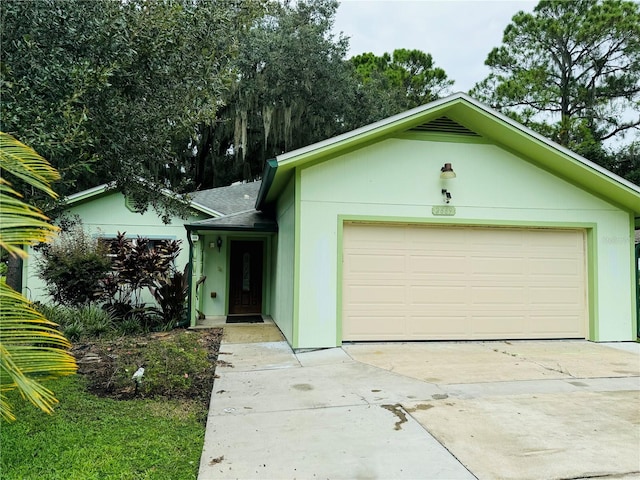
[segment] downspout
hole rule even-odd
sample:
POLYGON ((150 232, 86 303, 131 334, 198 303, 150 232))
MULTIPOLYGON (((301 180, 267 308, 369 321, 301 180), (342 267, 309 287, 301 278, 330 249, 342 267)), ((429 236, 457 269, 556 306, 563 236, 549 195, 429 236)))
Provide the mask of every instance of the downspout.
POLYGON ((195 322, 192 323, 193 316, 192 307, 192 289, 193 283, 192 279, 193 275, 193 243, 191 237, 191 232, 189 226, 185 225, 187 232, 187 238, 189 245, 189 254, 188 269, 187 273, 188 277, 188 299, 187 318, 185 322, 180 322, 192 327, 195 326, 195 322))

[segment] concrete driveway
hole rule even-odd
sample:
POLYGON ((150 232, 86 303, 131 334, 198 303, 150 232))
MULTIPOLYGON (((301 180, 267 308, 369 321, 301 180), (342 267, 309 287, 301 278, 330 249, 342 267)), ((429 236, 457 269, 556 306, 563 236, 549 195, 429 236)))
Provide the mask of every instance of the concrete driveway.
MULTIPOLYGON (((640 344, 596 344, 584 341, 545 341, 352 344, 340 348, 294 354, 284 341, 249 343, 266 337, 248 334, 241 326, 226 332, 211 401, 199 479, 253 478, 274 479, 519 479, 640 478, 640 344)), ((263 332, 275 327, 265 325, 263 332)))

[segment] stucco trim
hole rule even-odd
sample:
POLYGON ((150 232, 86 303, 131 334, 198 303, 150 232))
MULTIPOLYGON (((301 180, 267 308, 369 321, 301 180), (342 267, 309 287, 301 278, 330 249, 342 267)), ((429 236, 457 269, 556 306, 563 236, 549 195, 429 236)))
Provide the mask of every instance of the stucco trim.
POLYGON ((638 323, 640 319, 638 319, 638 292, 640 291, 640 287, 638 275, 638 267, 635 254, 636 250, 635 239, 635 219, 631 214, 629 220, 630 225, 629 229, 630 239, 630 258, 633 260, 630 263, 631 294, 632 304, 632 338, 638 338, 638 323))
POLYGON ((300 294, 300 247, 301 225, 301 173, 300 169, 296 169, 295 173, 294 188, 294 243, 294 265, 293 306, 292 337, 293 341, 292 348, 299 348, 300 324, 300 304, 299 300, 300 294))

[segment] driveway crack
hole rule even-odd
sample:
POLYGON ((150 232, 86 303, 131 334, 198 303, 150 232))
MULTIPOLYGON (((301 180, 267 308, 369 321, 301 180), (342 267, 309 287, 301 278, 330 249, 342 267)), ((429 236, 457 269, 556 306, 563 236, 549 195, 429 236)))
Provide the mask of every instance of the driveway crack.
POLYGON ((536 361, 529 358, 516 353, 509 352, 505 350, 500 350, 497 348, 493 348, 494 352, 503 354, 511 357, 518 358, 524 361, 530 362, 541 367, 546 370, 567 375, 572 378, 578 378, 575 376, 558 362, 556 364, 557 368, 552 367, 536 361))

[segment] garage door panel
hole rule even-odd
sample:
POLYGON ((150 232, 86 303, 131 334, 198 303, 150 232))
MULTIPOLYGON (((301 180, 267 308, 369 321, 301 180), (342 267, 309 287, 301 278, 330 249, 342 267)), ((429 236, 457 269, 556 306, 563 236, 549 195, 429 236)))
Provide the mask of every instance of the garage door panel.
POLYGON ((397 273, 404 274, 404 254, 392 255, 385 253, 379 253, 375 252, 371 254, 353 253, 349 252, 349 261, 346 266, 348 272, 353 274, 362 273, 366 274, 377 273, 386 273, 384 274, 397 273))
POLYGON ((526 270, 526 260, 521 258, 510 256, 506 257, 490 256, 471 256, 468 261, 470 265, 470 273, 474 275, 498 275, 502 276, 511 275, 515 275, 519 276, 524 274, 526 270))
POLYGON ((364 305, 369 310, 377 306, 388 305, 393 305, 400 308, 404 306, 406 302, 405 295, 406 291, 404 285, 370 285, 359 286, 357 285, 350 286, 347 292, 346 299, 349 303, 355 307, 359 305, 364 305))
POLYGON ((407 268, 408 274, 416 276, 442 274, 448 275, 455 274, 463 275, 467 273, 466 257, 462 256, 455 256, 448 254, 437 255, 437 254, 422 255, 410 253, 407 256, 408 261, 407 268))
POLYGON ((464 306, 466 304, 465 295, 466 287, 456 286, 413 285, 408 288, 409 295, 407 300, 413 307, 427 306, 436 306, 440 304, 464 306))
POLYGON ((576 230, 527 229, 523 228, 434 227, 346 224, 343 230, 343 331, 345 340, 487 339, 512 338, 585 338, 587 315, 584 232, 576 230))
POLYGON ((469 319, 465 316, 455 316, 435 315, 431 316, 425 315, 415 315, 407 318, 407 329, 410 334, 414 336, 419 336, 429 340, 442 340, 455 339, 456 336, 464 335, 469 329, 469 319))
POLYGON ((501 315, 474 315, 471 325, 471 329, 475 337, 484 339, 497 338, 518 338, 523 334, 527 337, 526 326, 526 315, 505 312, 501 315))
POLYGON ((544 338, 556 336, 556 337, 563 338, 571 335, 579 327, 583 319, 575 315, 560 315, 556 313, 549 312, 549 315, 531 315, 529 318, 529 323, 531 326, 531 338, 544 338))
POLYGON ((377 316, 365 315, 360 316, 354 315, 351 320, 342 333, 348 335, 357 335, 364 340, 373 340, 378 339, 380 335, 390 339, 400 339, 405 336, 404 328, 400 331, 398 327, 405 324, 405 317, 390 315, 381 315, 377 316))
POLYGON ((583 293, 578 287, 565 287, 555 286, 551 287, 545 286, 543 287, 532 287, 530 290, 530 302, 533 307, 549 306, 554 308, 558 308, 564 306, 568 308, 575 308, 575 304, 581 300, 583 293))
POLYGON ((526 242, 523 236, 523 230, 509 230, 498 228, 487 228, 471 230, 467 228, 460 228, 459 230, 469 241, 469 245, 474 245, 473 249, 482 249, 500 251, 506 249, 520 248, 522 244, 526 242), (495 234, 499 231, 499 235, 495 234))
MULTIPOLYGON (((403 237, 406 241, 404 247, 405 249, 417 251, 440 250, 451 252, 461 248, 468 243, 464 235, 457 235, 453 236, 444 230, 426 232, 419 227, 413 227, 409 226, 407 232, 409 233, 403 237)), ((385 226, 380 228, 388 229, 389 227, 385 226)))
POLYGON ((524 287, 514 287, 507 284, 506 285, 476 286, 470 288, 471 300, 474 305, 483 306, 490 306, 511 308, 515 305, 521 305, 526 302, 526 291, 524 287))
POLYGON ((550 255, 554 260, 549 262, 549 258, 533 258, 529 259, 529 270, 532 275, 551 276, 556 277, 560 275, 576 276, 581 274, 582 268, 581 262, 574 258, 564 258, 562 257, 554 258, 550 255))

